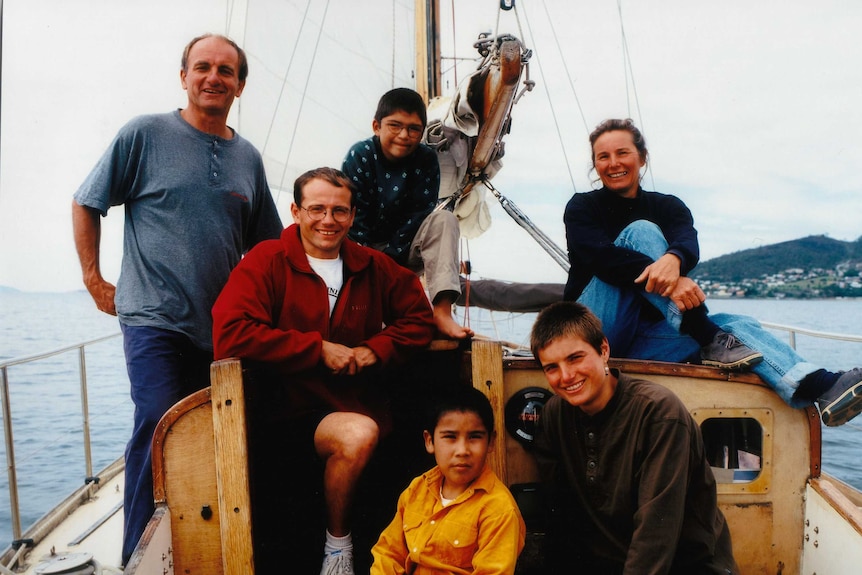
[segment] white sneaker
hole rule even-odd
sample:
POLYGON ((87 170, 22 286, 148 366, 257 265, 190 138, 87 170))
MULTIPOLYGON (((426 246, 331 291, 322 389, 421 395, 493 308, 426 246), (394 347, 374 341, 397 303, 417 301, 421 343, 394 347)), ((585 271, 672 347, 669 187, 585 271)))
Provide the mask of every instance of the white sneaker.
POLYGON ((348 549, 339 549, 325 555, 322 566, 321 575, 354 575, 352 550, 348 549))

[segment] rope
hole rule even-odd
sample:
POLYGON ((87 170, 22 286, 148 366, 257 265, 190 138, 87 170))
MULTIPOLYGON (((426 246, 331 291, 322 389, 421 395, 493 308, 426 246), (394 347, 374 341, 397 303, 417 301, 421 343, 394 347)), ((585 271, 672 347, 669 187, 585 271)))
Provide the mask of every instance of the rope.
MULTIPOLYGON (((518 34, 520 38, 525 38, 525 37, 521 23, 520 12, 514 0, 512 0, 509 10, 513 10, 515 14, 515 19, 518 29, 518 34)), ((502 3, 498 12, 498 16, 504 9, 502 3)))

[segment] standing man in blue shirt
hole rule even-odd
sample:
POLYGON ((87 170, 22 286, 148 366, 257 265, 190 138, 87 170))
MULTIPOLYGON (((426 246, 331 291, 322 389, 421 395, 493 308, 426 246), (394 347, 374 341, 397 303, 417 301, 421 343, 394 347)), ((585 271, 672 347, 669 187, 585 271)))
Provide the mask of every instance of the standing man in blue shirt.
POLYGON ((74 239, 81 264, 84 283, 101 312, 119 316, 135 414, 133 432, 125 452, 124 528, 122 562, 126 566, 154 509, 150 447, 153 432, 161 416, 177 401, 209 384, 209 366, 213 358, 211 308, 231 271, 246 251, 263 239, 276 238, 283 228, 268 187, 260 153, 226 124, 229 110, 244 88, 249 67, 243 50, 227 37, 207 34, 193 39, 184 49, 179 77, 189 99, 185 109, 134 118, 122 128, 77 192, 72 203, 74 239), (125 211, 124 248, 121 272, 116 287, 102 276, 100 268, 100 219, 111 206, 123 204, 125 211))

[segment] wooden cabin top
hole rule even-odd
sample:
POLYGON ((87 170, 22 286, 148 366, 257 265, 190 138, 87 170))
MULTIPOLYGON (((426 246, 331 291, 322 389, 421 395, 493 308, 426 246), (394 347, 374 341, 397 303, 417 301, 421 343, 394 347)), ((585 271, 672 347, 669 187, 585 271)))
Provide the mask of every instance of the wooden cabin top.
MULTIPOLYGON (((821 450, 820 421, 816 408, 792 409, 753 374, 741 374, 704 366, 611 358, 610 365, 630 375, 650 379, 675 391, 704 430, 704 443, 714 447, 745 428, 758 469, 741 469, 739 458, 711 462, 717 471, 719 504, 730 525, 736 559, 746 573, 775 573, 780 564, 786 573, 800 572, 804 542, 807 534, 804 515, 806 491, 811 481, 822 493, 836 490, 832 485, 819 483, 821 450)), ((249 484, 255 479, 248 476, 243 370, 238 360, 225 360, 212 364, 213 386, 182 400, 166 414, 155 433, 153 461, 156 502, 164 521, 170 524, 170 554, 174 573, 254 573, 254 565, 250 513, 249 484)), ((498 430, 506 429, 505 415, 508 403, 528 389, 547 389, 543 372, 533 358, 504 356, 500 343, 475 339, 467 354, 455 349, 461 379, 484 391, 493 403, 498 430)), ((539 483, 534 462, 523 441, 508 433, 498 433, 496 457, 491 463, 521 503, 529 504, 530 491, 539 483)), ((148 546, 163 545, 164 537, 150 525, 139 548, 141 557, 148 546)), ((857 507, 849 522, 862 534, 862 515, 857 507)), ((530 557, 529 547, 522 556, 526 564, 540 555, 530 557)))

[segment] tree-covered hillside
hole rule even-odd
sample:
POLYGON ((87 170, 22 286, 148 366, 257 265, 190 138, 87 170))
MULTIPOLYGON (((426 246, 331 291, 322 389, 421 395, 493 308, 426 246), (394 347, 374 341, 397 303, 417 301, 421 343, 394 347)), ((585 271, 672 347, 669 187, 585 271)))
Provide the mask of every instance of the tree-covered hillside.
POLYGON ((854 242, 848 242, 832 239, 824 235, 808 237, 732 253, 700 263, 690 276, 697 279, 725 282, 736 282, 746 279, 754 279, 796 268, 808 271, 819 269, 830 270, 842 263, 862 263, 862 236, 854 242))

